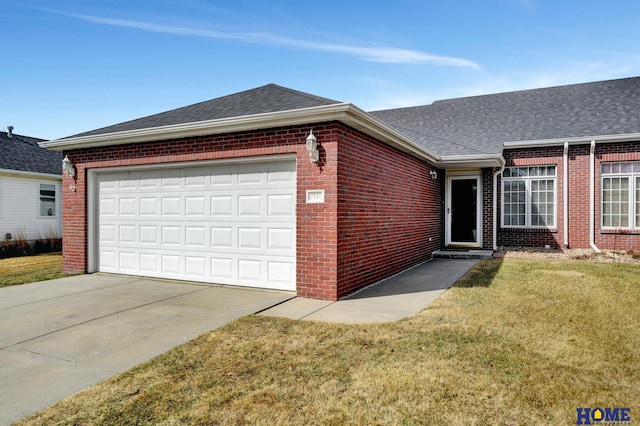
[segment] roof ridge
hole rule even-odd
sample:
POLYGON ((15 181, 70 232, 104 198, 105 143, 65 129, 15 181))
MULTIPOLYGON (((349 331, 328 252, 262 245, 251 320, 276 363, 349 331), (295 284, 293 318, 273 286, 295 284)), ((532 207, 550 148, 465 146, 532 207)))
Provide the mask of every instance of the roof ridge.
POLYGON ((605 83, 619 82, 640 79, 640 75, 633 77, 627 77, 615 79, 604 80, 592 82, 576 83, 546 87, 533 88, 508 91, 475 95, 464 96, 452 98, 435 100, 432 103, 419 105, 409 106, 368 111, 370 113, 379 113, 387 111, 397 111, 424 108, 472 99, 496 97, 500 96, 509 95, 522 94, 534 92, 553 91, 564 88, 573 88, 581 86, 584 87, 592 85, 597 85, 605 83))
POLYGON ((273 86, 273 87, 287 92, 293 94, 306 97, 307 99, 326 101, 336 103, 341 103, 340 101, 311 94, 306 92, 300 91, 283 86, 274 83, 270 83, 266 85, 258 88, 273 86))
POLYGON ((447 99, 437 100, 430 105, 440 104, 455 101, 485 97, 494 97, 506 95, 524 94, 533 92, 556 91, 559 89, 574 88, 581 86, 581 87, 600 85, 606 83, 619 82, 640 79, 637 75, 636 77, 628 77, 590 82, 576 83, 561 85, 516 90, 493 93, 490 93, 478 95, 473 95, 447 99))
POLYGON ((9 136, 8 132, 0 132, 2 135, 8 139, 12 139, 13 138, 18 139, 24 142, 29 142, 33 141, 35 142, 46 141, 47 139, 29 136, 15 133, 11 133, 11 136, 9 136))

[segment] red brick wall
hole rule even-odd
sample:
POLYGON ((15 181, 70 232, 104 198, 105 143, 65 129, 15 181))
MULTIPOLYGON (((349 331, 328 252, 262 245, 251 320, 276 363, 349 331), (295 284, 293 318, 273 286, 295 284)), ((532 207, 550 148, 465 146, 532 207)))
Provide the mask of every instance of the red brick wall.
POLYGON ((337 205, 336 193, 337 169, 336 165, 338 130, 342 125, 336 122, 296 127, 280 128, 262 131, 220 135, 69 151, 65 152, 77 169, 77 179, 63 178, 63 269, 65 273, 87 273, 87 191, 86 182, 88 169, 168 163, 212 160, 229 158, 283 154, 297 154, 297 286, 299 295, 334 300, 336 296, 337 269, 336 265, 337 241, 336 225, 337 205), (322 145, 320 162, 317 166, 309 160, 305 144, 310 127, 322 145), (306 189, 325 189, 326 204, 306 204, 306 189), (70 185, 75 185, 76 193, 70 189, 70 185))
POLYGON ((444 173, 427 165, 423 162, 353 130, 342 128, 338 143, 338 235, 338 297, 344 296, 356 290, 385 278, 430 258, 432 252, 442 247, 443 241, 442 200, 444 173), (429 170, 437 170, 439 174, 437 181, 430 177, 429 170))
POLYGON ((482 227, 482 248, 485 249, 493 250, 493 177, 494 169, 482 169, 482 227))
MULTIPOLYGON (((569 187, 569 198, 568 202, 569 212, 569 248, 590 248, 589 233, 590 225, 589 210, 590 196, 589 192, 590 180, 590 145, 583 145, 569 146, 568 159, 569 157, 569 171, 568 175, 569 187)), ((562 193, 563 189, 559 182, 558 187, 558 192, 562 193)), ((600 195, 596 195, 597 201, 600 195)))
POLYGON ((87 271, 87 173, 89 169, 209 160, 282 154, 297 154, 297 292, 299 296, 333 300, 424 260, 442 244, 441 198, 442 190, 442 173, 439 180, 431 180, 428 167, 418 160, 336 122, 267 130, 69 151, 65 152, 77 168, 77 181, 64 177, 63 216, 63 268, 66 273, 82 273, 87 271), (315 164, 310 161, 304 143, 311 127, 320 144, 320 162, 315 164), (325 189, 325 204, 306 204, 307 189, 325 189), (74 184, 76 193, 68 187, 74 184), (338 195, 338 178, 341 190, 338 195))
MULTIPOLYGON (((562 247, 564 242, 563 233, 564 226, 563 215, 564 202, 563 197, 563 146, 532 149, 508 150, 503 153, 508 166, 557 164, 557 228, 552 230, 520 230, 499 228, 498 245, 541 246, 548 244, 554 247, 562 247)), ((568 212, 569 248, 590 248, 590 210, 590 144, 569 145, 568 188, 569 195, 568 212)), ((640 250, 640 232, 601 230, 601 205, 600 166, 602 162, 633 161, 640 161, 640 142, 632 143, 596 143, 594 174, 595 172, 595 243, 600 249, 617 250, 640 250)), ((498 205, 500 210, 500 199, 498 205)))

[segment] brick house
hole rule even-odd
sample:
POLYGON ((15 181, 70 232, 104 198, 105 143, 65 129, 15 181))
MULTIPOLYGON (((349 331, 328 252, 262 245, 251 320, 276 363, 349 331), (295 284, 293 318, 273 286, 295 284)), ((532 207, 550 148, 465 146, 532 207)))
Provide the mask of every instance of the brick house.
POLYGON ((46 148, 61 151, 73 162, 76 176, 63 178, 64 270, 71 273, 100 271, 297 291, 298 296, 335 300, 426 260, 441 248, 494 249, 501 245, 515 245, 628 250, 640 249, 640 77, 441 101, 425 106, 366 112, 353 105, 270 85, 42 144, 46 148))

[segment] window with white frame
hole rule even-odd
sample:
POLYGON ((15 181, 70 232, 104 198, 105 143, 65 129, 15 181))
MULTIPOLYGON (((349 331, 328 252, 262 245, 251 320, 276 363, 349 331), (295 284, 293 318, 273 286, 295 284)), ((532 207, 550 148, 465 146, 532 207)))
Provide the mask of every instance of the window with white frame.
POLYGON ((601 224, 603 228, 640 229, 640 161, 634 162, 626 162, 606 163, 601 165, 601 224))
POLYGON ((502 177, 502 226, 517 228, 551 228, 556 226, 556 166, 528 166, 526 167, 513 167, 505 168, 502 177))
POLYGON ((56 191, 55 184, 39 184, 39 215, 42 217, 50 217, 56 215, 56 191))

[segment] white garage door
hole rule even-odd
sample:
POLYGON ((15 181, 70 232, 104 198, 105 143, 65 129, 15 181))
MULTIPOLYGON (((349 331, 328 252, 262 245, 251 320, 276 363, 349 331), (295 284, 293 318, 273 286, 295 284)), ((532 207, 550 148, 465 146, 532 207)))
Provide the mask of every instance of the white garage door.
POLYGON ((222 165, 173 169, 102 173, 98 175, 98 257, 98 271, 106 272, 287 290, 295 290, 295 225, 295 207, 296 177, 294 161, 222 165))

